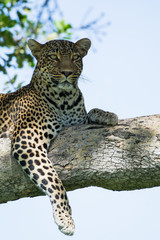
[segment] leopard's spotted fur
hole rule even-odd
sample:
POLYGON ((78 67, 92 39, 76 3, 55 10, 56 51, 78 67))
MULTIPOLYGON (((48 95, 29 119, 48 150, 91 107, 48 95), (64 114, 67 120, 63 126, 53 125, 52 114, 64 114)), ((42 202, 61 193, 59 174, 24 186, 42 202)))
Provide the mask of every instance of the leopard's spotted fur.
POLYGON ((44 44, 40 44, 34 40, 29 40, 29 46, 33 54, 38 61, 30 84, 13 93, 7 94, 0 94, 0 135, 4 136, 5 133, 9 133, 12 143, 12 154, 19 162, 23 169, 33 182, 45 192, 50 198, 53 208, 55 221, 63 233, 71 235, 74 233, 74 223, 71 216, 71 211, 64 186, 63 185, 47 156, 47 152, 51 141, 63 127, 76 124, 84 124, 89 122, 93 122, 103 124, 113 125, 117 124, 118 119, 116 115, 96 109, 91 110, 87 115, 85 108, 82 94, 78 87, 77 82, 82 70, 82 58, 86 55, 90 45, 90 39, 82 39, 75 43, 63 40, 58 40, 50 41, 44 44))

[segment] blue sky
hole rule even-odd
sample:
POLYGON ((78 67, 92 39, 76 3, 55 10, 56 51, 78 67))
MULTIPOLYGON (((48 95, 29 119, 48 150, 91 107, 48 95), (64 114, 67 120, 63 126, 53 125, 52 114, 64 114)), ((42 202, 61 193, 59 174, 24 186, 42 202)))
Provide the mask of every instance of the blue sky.
MULTIPOLYGON (((127 118, 160 113, 160 106, 159 108, 160 97, 160 1, 156 0, 111 0, 87 0, 76 1, 72 0, 59 0, 60 5, 68 22, 78 24, 89 7, 93 7, 91 14, 92 18, 102 12, 105 12, 107 20, 111 21, 111 25, 107 28, 107 35, 103 37, 103 41, 98 42, 92 37, 92 48, 96 48, 96 52, 90 50, 84 61, 84 68, 83 75, 86 80, 81 79, 79 85, 84 95, 87 110, 96 107, 117 113, 120 118, 127 118)), ((1 205, 0 212, 1 239, 25 240, 39 239, 56 239, 60 240, 69 239, 78 240, 82 239, 103 240, 136 240, 148 240, 152 239, 157 240, 160 238, 159 227, 160 205, 160 188, 155 188, 135 191, 117 192, 92 187, 73 191, 68 193, 76 225, 76 231, 74 237, 66 237, 59 232, 53 220, 50 203, 48 197, 39 197, 28 199, 27 198, 1 205)), ((26 70, 26 84, 30 80, 33 70, 23 69, 23 77, 26 70)), ((2 88, 2 80, 0 87, 2 88)))

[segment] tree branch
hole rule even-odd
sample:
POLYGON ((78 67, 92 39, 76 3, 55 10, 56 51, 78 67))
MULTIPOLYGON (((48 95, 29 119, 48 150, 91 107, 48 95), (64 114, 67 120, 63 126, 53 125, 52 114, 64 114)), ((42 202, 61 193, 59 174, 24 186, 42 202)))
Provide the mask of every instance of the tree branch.
MULTIPOLYGON (((120 120, 118 126, 112 127, 106 127, 98 125, 84 125, 65 128, 58 136, 51 146, 49 153, 49 157, 52 161, 67 190, 71 190, 89 186, 97 186, 114 190, 132 190, 160 186, 160 115, 154 115, 152 116, 141 117, 132 119, 120 120)), ((16 161, 10 157, 10 139, 0 138, 0 201, 1 203, 25 197, 31 197, 40 195, 44 195, 35 185, 30 182, 29 178, 25 175, 16 161)))

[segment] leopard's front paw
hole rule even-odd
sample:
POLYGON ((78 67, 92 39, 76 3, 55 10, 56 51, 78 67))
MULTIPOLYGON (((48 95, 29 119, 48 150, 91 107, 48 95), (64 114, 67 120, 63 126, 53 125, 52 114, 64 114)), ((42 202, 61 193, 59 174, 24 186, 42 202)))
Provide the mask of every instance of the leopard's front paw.
POLYGON ((70 235, 70 236, 74 234, 75 228, 74 222, 70 214, 67 212, 63 210, 59 211, 55 210, 54 213, 54 217, 55 221, 58 226, 60 231, 66 235, 70 235))
POLYGON ((95 108, 95 109, 90 110, 88 114, 89 122, 92 123, 100 124, 105 125, 109 125, 114 126, 118 124, 118 116, 115 114, 110 112, 106 112, 100 109, 95 108))

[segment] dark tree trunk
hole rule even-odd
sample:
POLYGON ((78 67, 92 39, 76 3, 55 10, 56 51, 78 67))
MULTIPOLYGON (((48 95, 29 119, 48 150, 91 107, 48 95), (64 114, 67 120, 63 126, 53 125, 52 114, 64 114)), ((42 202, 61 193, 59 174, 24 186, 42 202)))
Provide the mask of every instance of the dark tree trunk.
MULTIPOLYGON (((49 157, 52 161, 67 190, 71 190, 81 188, 88 186, 98 186, 109 189, 116 190, 129 190, 147 188, 158 186, 160 186, 160 115, 155 115, 151 116, 141 117, 132 119, 120 120, 118 126, 112 127, 106 127, 98 125, 84 125, 65 128, 58 136, 50 148, 49 157)), ((31 183, 27 176, 23 172, 21 168, 14 159, 11 159, 10 152, 10 140, 6 138, 0 138, 0 203, 18 199, 24 197, 31 197, 40 195, 44 195, 35 185, 31 183)))

